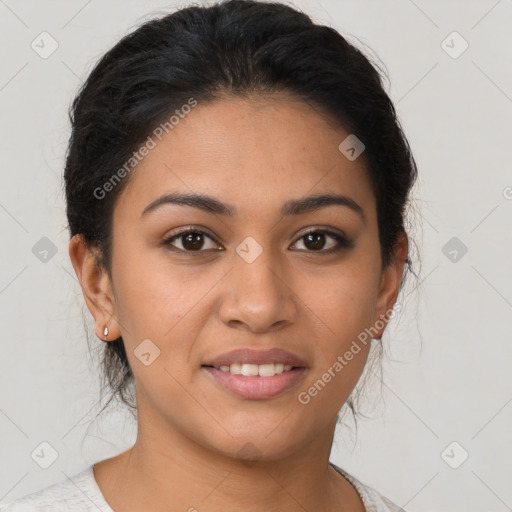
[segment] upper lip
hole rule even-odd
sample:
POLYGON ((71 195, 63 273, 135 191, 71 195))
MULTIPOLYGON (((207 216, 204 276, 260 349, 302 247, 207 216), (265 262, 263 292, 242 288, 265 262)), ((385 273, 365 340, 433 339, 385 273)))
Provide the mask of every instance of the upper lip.
POLYGON ((249 364, 281 363, 295 367, 307 367, 305 361, 295 354, 286 350, 280 348, 262 349, 256 349, 245 348, 241 349, 236 349, 219 355, 204 362, 202 366, 212 366, 217 367, 224 366, 229 366, 234 363, 249 364))

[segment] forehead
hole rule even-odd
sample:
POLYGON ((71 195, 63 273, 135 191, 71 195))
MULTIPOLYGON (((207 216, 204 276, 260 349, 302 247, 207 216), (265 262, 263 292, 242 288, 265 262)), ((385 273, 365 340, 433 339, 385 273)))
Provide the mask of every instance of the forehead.
POLYGON ((136 166, 123 193, 131 197, 128 203, 141 209, 161 194, 178 191, 190 193, 205 193, 235 204, 242 213, 254 214, 254 207, 264 209, 275 203, 279 206, 291 197, 299 197, 307 194, 333 192, 349 195, 357 202, 369 205, 374 199, 362 157, 350 162, 338 148, 350 133, 331 123, 316 109, 307 103, 284 96, 277 96, 262 98, 249 98, 231 97, 196 106, 159 139, 153 136, 154 145, 136 166))

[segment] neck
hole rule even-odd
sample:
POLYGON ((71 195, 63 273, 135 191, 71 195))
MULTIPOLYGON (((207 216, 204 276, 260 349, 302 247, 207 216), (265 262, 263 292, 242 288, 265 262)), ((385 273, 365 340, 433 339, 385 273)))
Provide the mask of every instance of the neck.
POLYGON ((136 442, 131 449, 114 458, 95 465, 95 477, 107 501, 114 510, 169 510, 169 504, 173 503, 173 510, 196 511, 207 510, 211 512, 242 509, 247 512, 266 511, 295 511, 314 510, 339 511, 347 510, 356 511, 363 510, 359 497, 349 482, 329 465, 329 458, 336 421, 309 443, 289 455, 271 460, 243 460, 220 454, 166 424, 157 428, 152 424, 141 423, 139 415, 139 428, 136 442))

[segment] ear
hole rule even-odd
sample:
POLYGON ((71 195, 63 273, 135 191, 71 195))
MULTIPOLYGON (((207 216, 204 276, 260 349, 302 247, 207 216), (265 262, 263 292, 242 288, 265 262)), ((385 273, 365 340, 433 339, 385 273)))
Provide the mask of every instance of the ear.
POLYGON ((104 267, 100 265, 97 250, 87 248, 82 236, 78 234, 72 237, 69 246, 69 255, 76 274, 82 289, 83 294, 88 308, 95 320, 95 332, 97 337, 105 341, 117 339, 121 335, 116 312, 115 302, 109 275, 104 267), (104 330, 106 326, 108 329, 108 335, 104 336, 104 330))
POLYGON ((408 240, 405 232, 401 232, 393 249, 393 253, 389 265, 382 271, 382 275, 379 292, 376 303, 376 315, 373 323, 374 329, 378 332, 373 338, 380 339, 390 318, 390 313, 397 299, 402 279, 404 265, 408 252, 408 240), (378 330, 377 326, 382 326, 378 330))

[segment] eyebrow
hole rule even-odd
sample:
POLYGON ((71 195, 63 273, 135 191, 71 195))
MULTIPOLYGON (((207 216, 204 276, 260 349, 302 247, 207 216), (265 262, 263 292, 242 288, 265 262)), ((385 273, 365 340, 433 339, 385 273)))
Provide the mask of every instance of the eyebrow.
MULTIPOLYGON (((231 217, 236 217, 237 213, 234 205, 226 204, 211 196, 198 194, 171 193, 159 197, 144 208, 141 217, 162 206, 169 204, 194 207, 209 213, 231 217)), ((347 196, 335 194, 318 194, 297 199, 293 199, 286 202, 281 209, 281 215, 286 217, 293 215, 298 215, 315 211, 327 207, 335 205, 348 207, 359 215, 365 223, 366 220, 364 212, 360 205, 347 196)))

